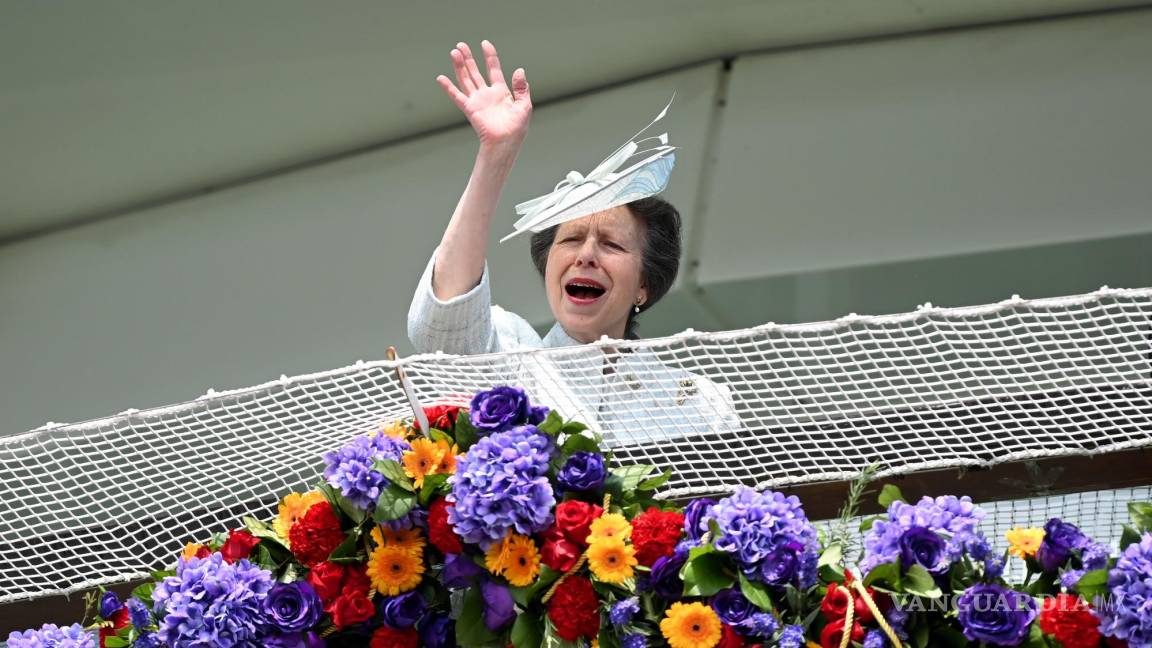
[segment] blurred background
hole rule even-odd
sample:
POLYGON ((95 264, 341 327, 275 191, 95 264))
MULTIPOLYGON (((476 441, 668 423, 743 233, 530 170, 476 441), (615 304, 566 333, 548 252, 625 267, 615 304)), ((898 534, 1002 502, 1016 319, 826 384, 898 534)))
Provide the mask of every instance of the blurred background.
MULTIPOLYGON (((504 195, 492 243, 512 228, 514 203, 547 192, 569 170, 587 171, 644 124, 676 93, 666 127, 680 152, 668 195, 685 217, 685 257, 677 289, 640 321, 642 336, 720 329, 908 311, 925 302, 948 307, 1152 284, 1152 3, 1102 0, 829 0, 415 3, 289 1, 146 3, 115 0, 97 3, 4 3, 0 27, 0 435, 192 399, 200 394, 383 357, 390 344, 410 353, 404 325, 412 290, 466 182, 476 148, 473 133, 432 79, 451 70, 448 52, 458 40, 495 42, 507 69, 526 67, 537 109, 526 147, 504 195)), ((546 329, 552 321, 523 238, 490 249, 495 301, 546 329)))

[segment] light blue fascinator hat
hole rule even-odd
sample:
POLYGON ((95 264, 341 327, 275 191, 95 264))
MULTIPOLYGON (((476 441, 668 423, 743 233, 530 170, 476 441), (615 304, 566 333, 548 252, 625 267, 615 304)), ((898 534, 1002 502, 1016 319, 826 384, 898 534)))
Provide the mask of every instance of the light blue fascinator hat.
POLYGON ((661 193, 666 188, 674 164, 676 147, 668 145, 668 133, 645 137, 645 133, 664 118, 671 104, 671 100, 651 122, 587 174, 571 171, 550 193, 516 205, 515 210, 520 217, 515 223, 513 232, 500 240, 504 242, 525 232, 539 232, 562 223, 661 193))

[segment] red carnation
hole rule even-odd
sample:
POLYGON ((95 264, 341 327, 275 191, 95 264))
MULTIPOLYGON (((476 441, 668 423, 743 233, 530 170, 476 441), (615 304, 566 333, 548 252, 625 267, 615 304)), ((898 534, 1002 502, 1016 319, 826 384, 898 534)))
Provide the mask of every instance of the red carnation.
POLYGON ((741 648, 746 645, 743 638, 728 624, 722 624, 722 636, 715 648, 741 648))
POLYGON ((261 540, 254 536, 248 531, 240 529, 230 531, 226 541, 220 550, 223 560, 227 563, 231 564, 238 560, 248 558, 254 548, 261 540))
MULTIPOLYGON (((460 407, 451 405, 444 405, 442 404, 424 408, 424 412, 431 428, 438 429, 450 433, 454 432, 456 418, 460 407)), ((414 421, 414 426, 418 431, 420 428, 419 423, 414 421)))
MULTIPOLYGON (((842 642, 845 623, 845 619, 840 619, 826 625, 821 633, 820 642, 822 648, 839 648, 842 642)), ((855 621, 852 626, 850 640, 862 644, 866 633, 863 627, 855 621)))
POLYGON ((385 625, 377 629, 372 636, 370 644, 370 648, 417 648, 419 644, 419 637, 415 629, 409 628, 402 630, 392 628, 385 625))
POLYGON ((632 521, 632 542, 636 552, 636 558, 641 565, 650 567, 661 557, 671 556, 681 538, 684 522, 684 514, 673 511, 661 511, 653 506, 632 521))
POLYGON ((557 635, 566 641, 573 642, 582 637, 593 638, 599 633, 600 625, 599 602, 590 580, 582 576, 573 576, 565 579, 556 590, 550 602, 547 614, 555 626, 557 635))
POLYGON ((345 627, 366 621, 375 615, 375 607, 369 598, 361 592, 346 592, 335 599, 331 606, 330 612, 333 624, 339 628, 345 627))
POLYGON ((371 588, 371 584, 363 564, 348 565, 329 562, 321 562, 313 567, 308 573, 307 580, 320 597, 326 611, 330 612, 331 605, 339 595, 347 593, 358 593, 366 596, 371 588))
POLYGON ((429 538, 432 544, 443 553, 460 553, 464 550, 461 542, 448 521, 448 507, 454 505, 443 498, 439 498, 431 504, 428 514, 428 520, 429 538))
POLYGON ((581 546, 567 539, 562 531, 554 524, 542 535, 543 543, 541 550, 541 561, 550 568, 559 572, 567 572, 576 564, 582 552, 581 546))
POLYGON ((1102 639, 1098 629, 1099 621, 1090 611, 1089 605, 1078 596, 1062 593, 1054 597, 1044 599, 1043 606, 1038 621, 1040 629, 1046 634, 1052 635, 1066 648, 1096 648, 1102 639))
POLYGON ((561 503, 556 507, 555 516, 556 520, 554 526, 560 530, 568 540, 578 544, 582 547, 586 545, 591 523, 602 515, 603 510, 600 506, 577 500, 568 500, 561 503))
POLYGON ((333 550, 345 540, 345 533, 341 530, 339 521, 329 502, 324 501, 312 505, 306 513, 293 524, 289 531, 289 540, 293 553, 302 564, 309 567, 326 560, 333 550))

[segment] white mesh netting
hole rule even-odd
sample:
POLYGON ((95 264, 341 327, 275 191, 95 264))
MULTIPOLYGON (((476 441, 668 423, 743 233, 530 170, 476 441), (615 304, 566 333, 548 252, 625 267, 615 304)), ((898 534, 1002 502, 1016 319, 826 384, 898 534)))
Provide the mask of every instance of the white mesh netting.
MULTIPOLYGON (((1087 295, 954 309, 922 308, 913 313, 707 334, 687 333, 663 339, 467 357, 429 355, 400 360, 423 404, 463 400, 477 390, 504 383, 523 385, 540 402, 594 423, 615 447, 618 461, 652 463, 676 471, 666 496, 719 493, 741 483, 761 488, 809 482, 850 479, 871 463, 881 463, 886 475, 936 468, 988 465, 1034 457, 1103 453, 1152 445, 1152 289, 1103 290, 1087 295)), ((0 603, 84 589, 99 583, 123 582, 168 565, 184 543, 234 526, 242 515, 270 516, 281 495, 314 485, 322 468, 320 455, 387 420, 412 414, 389 362, 373 362, 224 393, 211 393, 193 402, 67 426, 50 426, 0 440, 0 603)), ((986 531, 999 538, 999 525, 1041 521, 1054 509, 1107 537, 1123 519, 1123 501, 1148 495, 1138 489, 1001 503, 992 507, 986 531)))

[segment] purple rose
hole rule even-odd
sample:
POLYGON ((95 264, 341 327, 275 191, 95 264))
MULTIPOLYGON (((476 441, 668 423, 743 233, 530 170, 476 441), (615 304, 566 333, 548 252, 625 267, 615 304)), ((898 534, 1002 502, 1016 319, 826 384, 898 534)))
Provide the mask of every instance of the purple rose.
POLYGON ((1071 558, 1074 550, 1081 550, 1090 544, 1090 539, 1076 526, 1062 521, 1058 518, 1052 518, 1044 527, 1045 535, 1036 553, 1036 559, 1043 571, 1048 572, 1054 572, 1071 558))
POLYGON ((606 477, 606 470, 603 458, 600 454, 583 451, 577 451, 570 456, 557 476, 558 482, 563 489, 569 491, 597 491, 603 487, 606 477))
POLYGON ((277 648, 326 648, 326 640, 313 632, 306 633, 275 633, 261 638, 261 645, 277 648))
POLYGON ((516 387, 498 386, 490 390, 478 392, 471 401, 469 419, 472 425, 483 434, 488 434, 507 430, 522 423, 528 418, 530 403, 524 391, 516 387))
POLYGON ((1038 614, 1036 602, 1031 596, 994 584, 977 584, 966 589, 957 601, 958 621, 967 639, 1000 646, 1017 646, 1028 635, 1030 627, 1038 614))
POLYGON ((267 624, 273 629, 282 633, 298 633, 317 625, 323 612, 323 603, 311 584, 303 580, 290 583, 278 583, 273 586, 263 602, 263 615, 267 624))
POLYGON ((452 589, 461 589, 471 586, 476 578, 483 573, 483 569, 468 557, 461 554, 446 554, 442 576, 442 581, 445 586, 452 589))
POLYGON ((708 498, 701 498, 692 501, 684 508, 684 527, 687 538, 695 544, 699 544, 703 536, 707 531, 707 527, 704 519, 711 507, 716 504, 715 500, 708 498))
POLYGON ((767 584, 782 587, 789 584, 794 584, 803 579, 799 579, 806 557, 805 546, 798 542, 784 542, 774 548, 766 554, 760 567, 761 580, 767 584))
POLYGON ((122 606, 116 594, 112 591, 105 591, 101 598, 100 605, 100 616, 106 620, 113 616, 122 606))
POLYGON ((424 597, 417 591, 411 591, 398 595, 384 598, 381 604, 384 623, 394 629, 402 630, 411 627, 417 623, 425 611, 426 605, 424 597))
POLYGON ((669 601, 677 601, 683 597, 684 584, 680 576, 680 570, 687 561, 688 551, 684 550, 678 550, 670 556, 663 556, 657 559, 653 565, 648 580, 648 586, 656 595, 669 601))
POLYGON ((500 630, 512 622, 516 616, 514 601, 508 588, 485 579, 481 586, 481 594, 485 604, 484 615, 485 626, 491 631, 495 632, 500 630))
POLYGON ((420 644, 426 648, 451 648, 457 645, 455 635, 455 623, 448 615, 438 615, 426 618, 419 626, 420 644))
POLYGON ((947 544, 941 536, 930 529, 920 526, 912 526, 901 535, 898 541, 902 571, 906 572, 912 565, 920 565, 932 574, 941 574, 947 571, 950 565, 947 555, 947 544))
POLYGON ((754 614, 761 611, 753 604, 738 590, 734 588, 719 590, 711 599, 711 606, 721 620, 728 625, 736 626, 747 620, 754 614))
POLYGON ((544 422, 547 418, 551 410, 546 406, 530 406, 528 411, 527 424, 536 426, 544 422))

